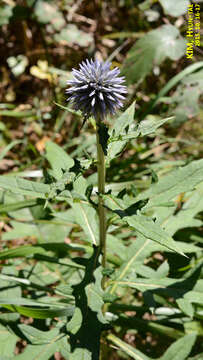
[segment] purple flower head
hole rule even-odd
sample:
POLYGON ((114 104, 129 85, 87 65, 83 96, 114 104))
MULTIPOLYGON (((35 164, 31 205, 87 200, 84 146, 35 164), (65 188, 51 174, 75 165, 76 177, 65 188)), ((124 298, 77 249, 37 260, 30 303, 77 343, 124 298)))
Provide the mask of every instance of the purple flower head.
POLYGON ((103 119, 108 113, 115 114, 116 110, 120 108, 127 92, 126 86, 122 85, 124 81, 124 77, 119 77, 120 71, 117 67, 112 70, 110 70, 111 63, 107 62, 101 62, 97 60, 85 60, 79 66, 80 70, 72 69, 73 80, 68 81, 67 84, 71 86, 66 92, 69 96, 68 101, 72 102, 75 110, 80 110, 86 118, 93 116, 98 120, 103 119))

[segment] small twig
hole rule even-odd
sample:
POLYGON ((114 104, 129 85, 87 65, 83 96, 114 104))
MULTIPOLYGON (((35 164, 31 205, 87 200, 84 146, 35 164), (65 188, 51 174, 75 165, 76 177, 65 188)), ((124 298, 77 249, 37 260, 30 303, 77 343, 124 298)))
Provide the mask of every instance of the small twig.
POLYGON ((128 44, 130 40, 128 39, 127 39, 117 48, 116 48, 108 58, 107 60, 109 61, 109 62, 113 60, 113 58, 115 58, 124 47, 128 44))
POLYGON ((73 16, 74 14, 77 10, 81 4, 83 0, 78 0, 74 5, 70 7, 69 12, 67 18, 68 21, 72 21, 73 16))

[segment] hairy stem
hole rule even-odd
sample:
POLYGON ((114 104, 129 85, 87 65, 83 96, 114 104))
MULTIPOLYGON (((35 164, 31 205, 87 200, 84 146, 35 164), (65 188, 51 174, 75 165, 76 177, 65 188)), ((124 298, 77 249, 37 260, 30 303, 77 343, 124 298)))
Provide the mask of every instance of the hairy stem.
POLYGON ((98 190, 99 194, 98 201, 99 224, 100 250, 101 248, 102 258, 102 266, 106 268, 106 218, 105 214, 104 201, 101 195, 106 193, 105 192, 105 158, 103 150, 101 145, 99 141, 98 126, 96 131, 97 145, 97 159, 98 179, 98 190))

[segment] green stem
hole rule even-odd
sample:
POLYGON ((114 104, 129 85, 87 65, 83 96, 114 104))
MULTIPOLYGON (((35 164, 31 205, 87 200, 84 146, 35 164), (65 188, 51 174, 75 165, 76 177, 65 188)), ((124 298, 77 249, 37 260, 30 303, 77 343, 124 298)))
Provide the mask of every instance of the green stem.
POLYGON ((99 224, 99 228, 100 250, 102 254, 102 266, 106 268, 106 218, 105 214, 104 201, 101 195, 106 193, 105 192, 105 158, 103 150, 101 145, 99 141, 98 126, 97 127, 96 133, 97 143, 97 158, 98 180, 98 190, 99 194, 98 198, 98 202, 99 224))

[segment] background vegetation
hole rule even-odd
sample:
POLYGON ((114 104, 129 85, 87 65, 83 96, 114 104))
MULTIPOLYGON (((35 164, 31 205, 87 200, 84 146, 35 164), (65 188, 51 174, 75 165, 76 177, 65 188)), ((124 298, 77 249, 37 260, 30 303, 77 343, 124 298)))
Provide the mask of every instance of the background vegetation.
MULTIPOLYGON (((82 119, 80 114, 63 109, 55 104, 66 106, 65 88, 67 80, 71 78, 71 69, 87 58, 109 59, 125 76, 129 92, 125 105, 126 111, 115 127, 116 119, 107 119, 108 127, 114 127, 114 135, 120 142, 110 147, 107 174, 107 189, 114 191, 119 200, 119 206, 129 210, 133 195, 139 202, 138 209, 147 204, 141 201, 150 200, 151 207, 146 208, 146 213, 158 221, 177 242, 177 247, 189 257, 184 257, 152 241, 146 242, 147 234, 137 236, 133 223, 129 219, 128 226, 116 218, 118 210, 110 220, 108 238, 109 281, 115 281, 102 296, 102 302, 110 303, 108 314, 112 329, 103 336, 102 343, 103 358, 115 360, 132 358, 146 360, 157 358, 164 360, 203 359, 203 282, 202 268, 203 166, 201 160, 203 149, 203 110, 201 105, 203 84, 202 49, 195 45, 193 60, 186 59, 187 6, 190 0, 106 0, 102 1, 68 0, 0 0, 0 42, 1 64, 0 101, 0 216, 1 251, 0 296, 0 359, 70 359, 66 333, 74 334, 78 319, 68 323, 65 333, 66 318, 72 319, 74 296, 77 304, 77 284, 82 280, 87 260, 91 253, 92 234, 97 238, 97 224, 93 212, 79 202, 67 203, 65 191, 70 191, 78 199, 94 198, 97 179, 94 159, 96 154, 95 135, 91 120, 81 129, 82 119), (83 176, 76 178, 73 188, 65 186, 72 181, 63 174, 64 166, 73 168, 76 175, 82 170, 83 176), (133 136, 131 130, 144 120, 139 129, 141 137, 133 136), (85 218, 94 232, 89 231, 85 218)), ((94 291, 100 291, 96 282, 94 291)), ((106 202, 111 207, 111 197, 106 202)), ((80 354, 73 359, 83 359, 80 354)))

